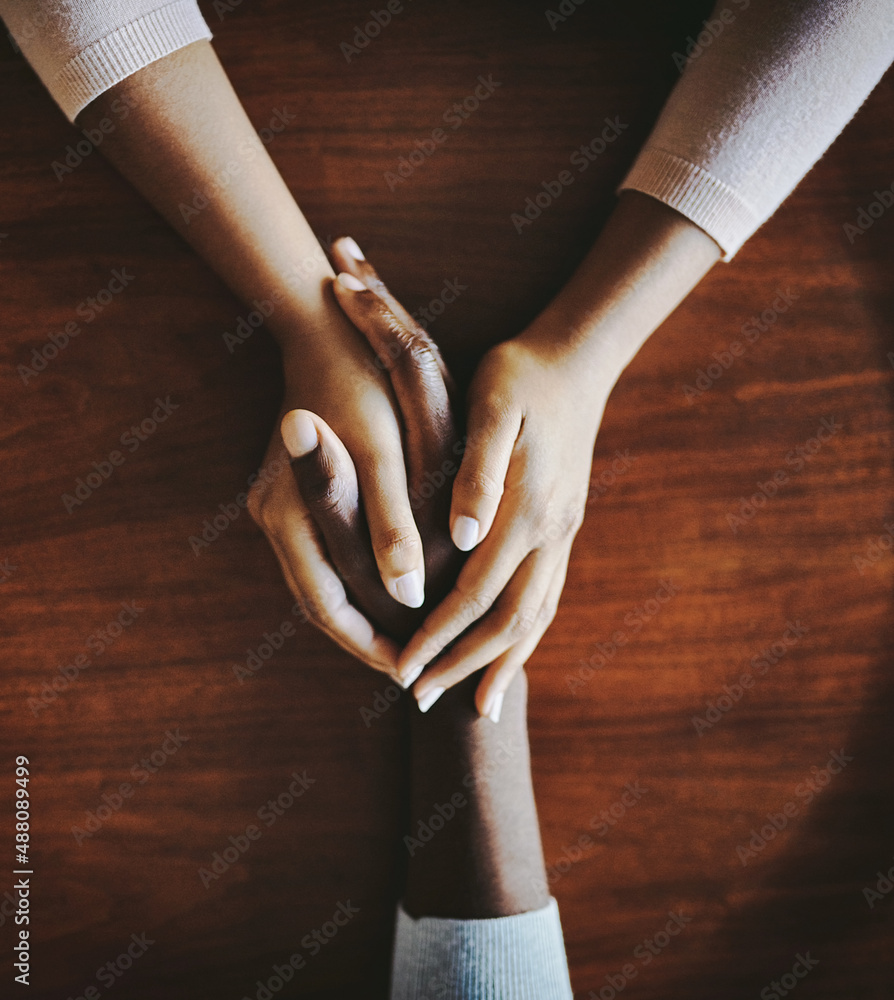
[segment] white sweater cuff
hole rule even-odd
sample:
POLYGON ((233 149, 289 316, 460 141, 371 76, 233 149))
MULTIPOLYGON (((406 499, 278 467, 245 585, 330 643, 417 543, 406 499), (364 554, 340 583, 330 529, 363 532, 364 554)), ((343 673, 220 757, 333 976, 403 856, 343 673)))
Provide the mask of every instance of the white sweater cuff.
POLYGON ((543 909, 501 918, 466 920, 431 917, 413 918, 398 907, 392 971, 391 1000, 412 1000, 419 997, 436 996, 444 1000, 573 1000, 557 903, 553 897, 543 909))
POLYGON ((633 189, 649 195, 669 205, 701 228, 717 242, 723 252, 723 259, 729 261, 762 221, 760 214, 745 202, 739 194, 724 182, 701 167, 664 150, 646 146, 617 190, 633 189))
MULTIPOLYGON (((11 32, 54 99, 72 123, 86 105, 116 84, 144 67, 195 41, 211 39, 212 35, 194 0, 175 0, 169 3, 161 4, 62 58, 39 40, 34 44, 26 31, 19 38, 14 26, 10 24, 11 32)), ((102 27, 103 11, 98 7, 90 11, 96 18, 96 27, 102 27)), ((74 11, 67 6, 60 18, 65 28, 64 15, 74 11)))

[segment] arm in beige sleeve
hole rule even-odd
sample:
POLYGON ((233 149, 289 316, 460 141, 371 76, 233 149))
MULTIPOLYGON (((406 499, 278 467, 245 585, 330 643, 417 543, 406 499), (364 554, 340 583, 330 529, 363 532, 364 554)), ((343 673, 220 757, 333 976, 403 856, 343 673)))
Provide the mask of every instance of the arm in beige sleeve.
MULTIPOLYGON (((894 5, 888 0, 720 0, 702 30, 687 48, 688 61, 651 134, 619 190, 634 189, 659 199, 697 224, 721 246, 726 261, 769 218, 845 127, 894 59, 894 5)), ((682 64, 683 54, 675 53, 675 62, 682 64)))
POLYGON ((100 3, 93 0, 0 0, 0 14, 11 36, 71 123, 85 106, 117 83, 144 67, 195 41, 212 38, 211 33, 194 0, 119 0, 113 3, 100 3))

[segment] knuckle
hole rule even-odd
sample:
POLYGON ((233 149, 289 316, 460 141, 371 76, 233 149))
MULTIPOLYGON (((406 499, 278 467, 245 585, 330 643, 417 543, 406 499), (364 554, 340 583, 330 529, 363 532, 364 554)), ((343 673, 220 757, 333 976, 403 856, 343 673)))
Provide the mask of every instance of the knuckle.
POLYGON ((376 553, 379 558, 389 559, 407 554, 417 548, 419 544, 418 534, 414 527, 407 525, 389 527, 377 535, 375 542, 376 553))
POLYGON ((469 623, 481 617, 488 612, 495 602, 497 595, 475 588, 467 590, 459 588, 460 596, 462 600, 461 618, 469 623))
POLYGON ((301 491, 308 505, 324 513, 335 513, 343 508, 347 499, 345 486, 343 482, 337 478, 320 475, 304 478, 301 482, 301 491))
POLYGON ((493 500, 499 500, 502 495, 503 489, 502 485, 497 478, 483 469, 476 468, 468 471, 463 476, 462 471, 456 482, 457 489, 463 494, 470 498, 493 500))
POLYGON ((503 631, 510 638, 514 640, 520 639, 528 634, 536 623, 539 610, 531 607, 516 608, 507 616, 503 631))
POLYGON ((271 502, 271 495, 268 486, 258 481, 249 489, 247 501, 247 510, 256 524, 266 531, 269 525, 271 502))
POLYGON ((583 504, 576 502, 559 506, 548 503, 541 506, 541 536, 548 541, 566 540, 575 536, 583 524, 585 512, 585 508, 583 504))

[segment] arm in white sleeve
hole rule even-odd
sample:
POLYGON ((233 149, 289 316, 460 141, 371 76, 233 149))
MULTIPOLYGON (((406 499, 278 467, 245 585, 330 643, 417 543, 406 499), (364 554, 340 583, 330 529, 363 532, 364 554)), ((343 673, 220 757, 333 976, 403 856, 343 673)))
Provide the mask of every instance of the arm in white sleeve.
POLYGON ((98 96, 138 70, 195 41, 212 38, 211 33, 194 0, 163 2, 156 0, 0 0, 0 14, 15 42, 69 120, 73 122, 80 111, 98 96))
POLYGON ((894 59, 894 3, 890 0, 719 0, 651 134, 619 189, 635 189, 661 200, 698 225, 720 245, 726 261, 769 218, 845 127, 894 59))

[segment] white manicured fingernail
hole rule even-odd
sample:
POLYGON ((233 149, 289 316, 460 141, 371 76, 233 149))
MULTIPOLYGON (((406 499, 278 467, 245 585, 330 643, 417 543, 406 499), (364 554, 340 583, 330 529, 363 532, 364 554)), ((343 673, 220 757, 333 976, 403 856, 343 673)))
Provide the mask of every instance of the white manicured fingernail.
POLYGON ((445 689, 441 687, 437 687, 432 689, 418 700, 419 709, 422 713, 426 713, 444 693, 445 689))
POLYGON ((353 291, 357 291, 364 290, 366 286, 356 277, 346 272, 343 272, 338 275, 338 281, 346 288, 353 291))
POLYGON ((284 442, 292 458, 302 458, 311 452, 317 447, 319 440, 315 425, 307 413, 298 411, 289 419, 284 421, 282 431, 284 442))
POLYGON ((366 260, 363 253, 354 239, 349 236, 342 241, 342 246, 347 253, 356 260, 361 261, 366 260))
POLYGON ((412 608, 421 607, 424 602, 424 586, 421 573, 416 569, 394 580, 394 587, 397 599, 401 603, 412 608))
POLYGON ((478 540, 480 527, 477 519, 466 516, 460 516, 455 519, 452 531, 452 537, 455 545, 462 551, 469 551, 475 546, 478 540))
POLYGON ((504 699, 504 693, 499 691, 493 698, 491 706, 488 715, 492 722, 497 723, 499 722, 504 699))
POLYGON ((403 673, 399 679, 402 686, 407 689, 411 686, 423 671, 425 664, 418 664, 410 667, 403 673))

